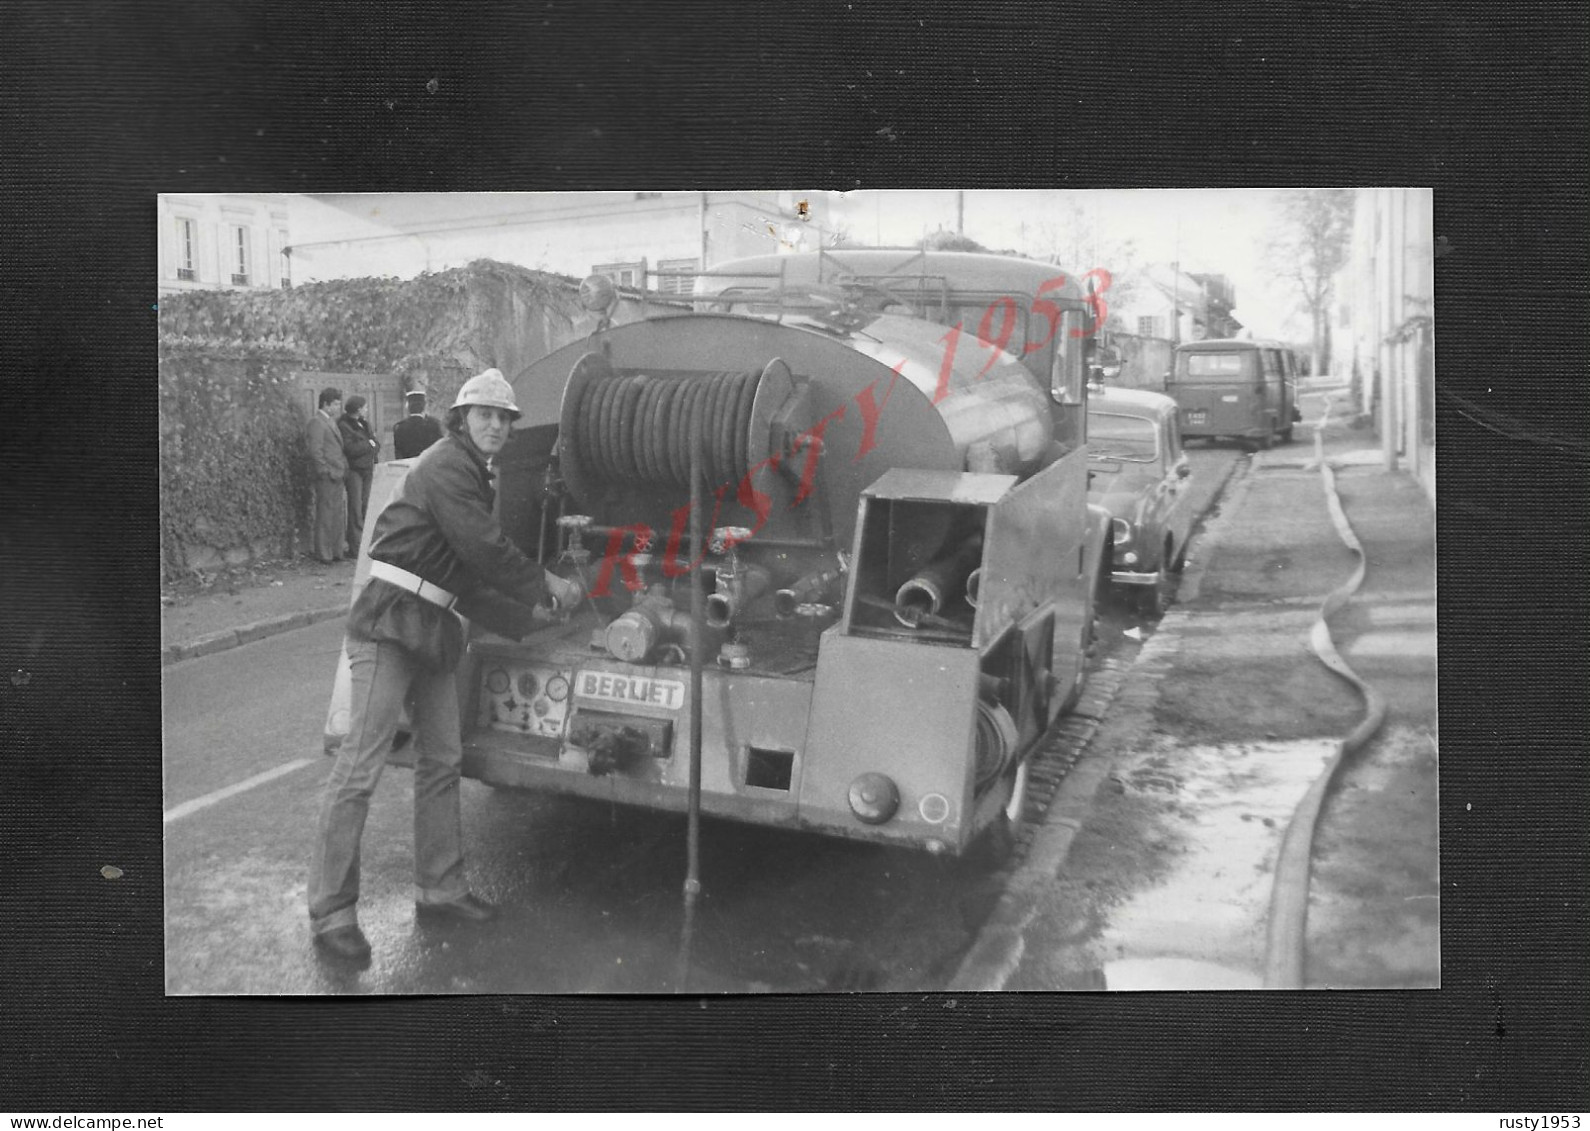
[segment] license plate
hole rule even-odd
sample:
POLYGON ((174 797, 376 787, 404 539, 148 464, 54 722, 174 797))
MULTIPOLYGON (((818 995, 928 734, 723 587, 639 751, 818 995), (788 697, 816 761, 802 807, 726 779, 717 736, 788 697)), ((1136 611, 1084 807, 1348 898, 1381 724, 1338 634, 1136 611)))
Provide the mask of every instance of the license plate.
POLYGON ((627 706, 645 705, 673 710, 682 707, 686 685, 678 681, 639 676, 632 676, 600 671, 581 671, 577 678, 574 690, 575 697, 599 702, 627 706))
POLYGON ((1186 415, 1186 423, 1194 425, 1206 424, 1207 420, 1207 414, 1205 410, 1189 410, 1186 415))
POLYGON ((1235 394, 1231 394, 1227 395, 1223 395, 1221 399, 1223 403, 1237 403, 1239 400, 1239 396, 1235 394))

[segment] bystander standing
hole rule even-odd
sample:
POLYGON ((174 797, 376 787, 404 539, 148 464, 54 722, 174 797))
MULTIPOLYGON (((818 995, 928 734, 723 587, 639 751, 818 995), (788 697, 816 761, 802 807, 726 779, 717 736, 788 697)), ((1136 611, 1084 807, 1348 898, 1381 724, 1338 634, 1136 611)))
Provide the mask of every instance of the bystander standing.
POLYGON ((326 386, 319 394, 317 411, 309 422, 306 433, 313 477, 315 511, 312 532, 313 555, 325 564, 340 560, 345 556, 347 528, 347 501, 345 481, 348 465, 337 420, 343 400, 341 390, 326 386))
POLYGON ((350 557, 358 555, 373 476, 373 468, 380 445, 364 415, 366 400, 361 395, 347 397, 338 425, 348 469, 345 475, 347 502, 347 549, 350 557))

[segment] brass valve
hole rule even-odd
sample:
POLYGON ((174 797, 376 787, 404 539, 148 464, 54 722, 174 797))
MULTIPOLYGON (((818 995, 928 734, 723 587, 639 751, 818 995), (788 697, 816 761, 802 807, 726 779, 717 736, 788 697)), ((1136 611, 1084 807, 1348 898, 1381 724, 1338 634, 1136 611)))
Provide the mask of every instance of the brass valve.
POLYGON ((590 553, 583 543, 584 534, 593 522, 592 516, 577 514, 561 515, 557 520, 560 540, 557 562, 571 562, 577 567, 582 567, 590 561, 590 553))

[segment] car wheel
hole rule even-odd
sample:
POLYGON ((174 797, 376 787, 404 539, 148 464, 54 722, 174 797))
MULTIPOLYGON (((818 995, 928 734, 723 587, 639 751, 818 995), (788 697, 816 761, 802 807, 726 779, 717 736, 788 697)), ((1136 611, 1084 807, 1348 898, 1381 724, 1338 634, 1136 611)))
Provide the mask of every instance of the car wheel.
POLYGON ((1162 562, 1153 584, 1138 588, 1135 594, 1137 611, 1140 615, 1156 617, 1163 615, 1169 605, 1169 592, 1171 581, 1167 570, 1162 562))
POLYGON ((1282 430, 1279 437, 1282 443, 1291 443, 1293 439, 1293 426, 1289 425, 1282 430))

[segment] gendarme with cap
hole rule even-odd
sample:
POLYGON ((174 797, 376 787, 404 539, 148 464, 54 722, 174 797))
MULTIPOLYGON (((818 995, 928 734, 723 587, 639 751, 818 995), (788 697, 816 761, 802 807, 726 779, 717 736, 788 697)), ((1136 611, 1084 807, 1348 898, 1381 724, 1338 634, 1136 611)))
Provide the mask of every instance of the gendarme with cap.
POLYGON ((509 412, 517 419, 521 414, 514 400, 512 388, 500 370, 491 368, 467 380, 459 391, 452 408, 479 406, 497 408, 509 412))

